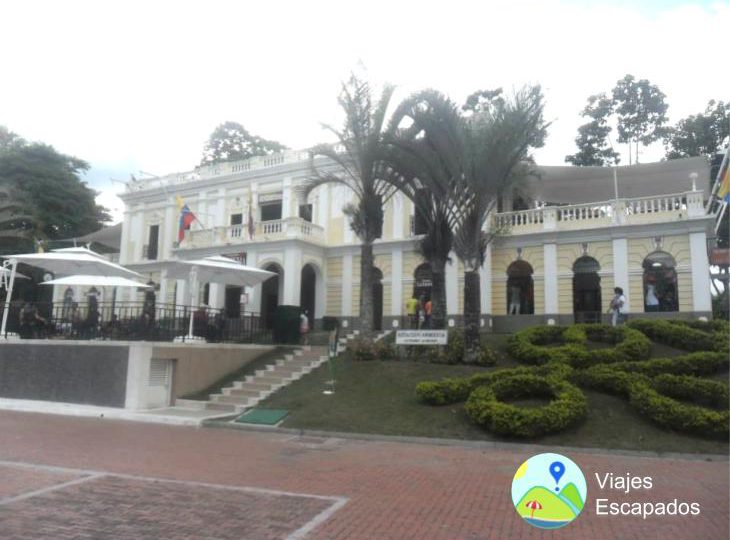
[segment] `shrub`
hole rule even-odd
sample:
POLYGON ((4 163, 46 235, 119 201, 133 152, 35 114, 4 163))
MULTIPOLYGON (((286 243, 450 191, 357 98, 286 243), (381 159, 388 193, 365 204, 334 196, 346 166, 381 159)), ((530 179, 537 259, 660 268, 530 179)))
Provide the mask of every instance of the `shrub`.
POLYGON ((727 354, 712 352, 698 352, 672 358, 666 358, 654 359, 637 362, 621 362, 611 366, 620 371, 640 373, 649 376, 664 374, 703 376, 714 374, 727 370, 730 365, 730 358, 727 354))
POLYGON ((376 342, 363 338, 359 337, 348 343, 348 349, 352 351, 354 361, 390 361, 397 359, 397 353, 395 348, 392 344, 381 340, 376 342))
POLYGON ((646 416, 659 425, 677 431, 694 433, 702 436, 727 439, 729 434, 730 415, 727 410, 717 411, 691 404, 683 403, 671 397, 663 395, 648 382, 638 381, 631 385, 630 394, 630 403, 641 414, 646 416))
POLYGON ((483 366, 492 366, 496 365, 499 359, 499 354, 493 349, 486 345, 482 345, 480 348, 476 363, 483 366))
POLYGON ((570 366, 560 363, 554 363, 535 368, 531 367, 521 367, 502 369, 476 374, 469 377, 449 378, 439 381, 427 381, 419 383, 416 388, 417 398, 422 402, 433 405, 446 405, 466 401, 473 390, 481 386, 489 385, 500 379, 521 374, 533 374, 537 376, 566 379, 574 372, 570 366))
MULTIPOLYGON (((727 350, 728 345, 725 331, 716 331, 711 333, 692 327, 685 321, 672 321, 660 319, 636 319, 628 322, 628 326, 641 332, 653 340, 675 348, 691 351, 722 351, 727 350)), ((707 325, 708 329, 714 327, 707 325)))
POLYGON ((510 337, 507 343, 507 350, 510 355, 517 360, 528 364, 539 365, 551 362, 569 362, 574 358, 583 356, 586 352, 583 345, 587 337, 581 327, 537 326, 519 332, 510 337), (546 346, 553 344, 560 344, 562 345, 551 347, 546 346))
POLYGON ((723 381, 702 379, 685 375, 683 376, 667 374, 663 374, 652 379, 652 386, 661 394, 678 400, 695 402, 701 405, 707 405, 719 409, 727 409, 730 405, 729 384, 723 381))
POLYGON ((597 365, 585 370, 576 371, 572 380, 581 386, 612 394, 623 395, 628 395, 632 382, 636 380, 637 376, 627 372, 616 369, 615 365, 597 365))
POLYGON ((639 331, 625 327, 613 327, 602 324, 580 324, 565 328, 552 326, 540 326, 518 332, 508 340, 508 352, 518 361, 536 365, 557 361, 569 363, 575 367, 582 368, 597 364, 644 359, 650 357, 652 344, 650 340, 639 331), (588 340, 616 345, 615 347, 588 351, 584 346, 588 340), (550 347, 546 345, 557 343, 562 345, 550 347))
POLYGON ((472 392, 465 406, 465 410, 472 420, 493 432, 502 435, 531 438, 564 430, 584 418, 587 412, 587 401, 581 390, 562 379, 554 377, 542 377, 535 374, 525 373, 500 378, 488 386, 481 386, 472 392), (552 399, 548 405, 537 408, 521 407, 504 402, 503 399, 513 399, 523 397, 542 397, 552 399))

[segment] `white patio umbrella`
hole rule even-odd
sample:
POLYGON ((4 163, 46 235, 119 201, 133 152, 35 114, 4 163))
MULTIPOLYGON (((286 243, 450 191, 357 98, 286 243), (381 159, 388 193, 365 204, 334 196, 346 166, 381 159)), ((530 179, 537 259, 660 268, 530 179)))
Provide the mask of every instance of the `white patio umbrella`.
MULTIPOLYGON (((202 259, 192 260, 172 260, 165 263, 168 278, 175 279, 187 279, 190 285, 191 297, 191 307, 196 304, 198 288, 200 282, 252 287, 278 274, 275 273, 243 265, 229 258, 220 256, 210 256, 202 259)), ((193 339, 193 320, 194 314, 191 308, 187 339, 193 339)))
POLYGON ((56 285, 79 286, 114 287, 132 287, 149 288, 153 286, 123 277, 113 276, 85 275, 73 275, 42 282, 41 285, 56 285))
POLYGON ((0 330, 0 338, 5 337, 7 320, 18 262, 43 268, 55 274, 111 276, 133 278, 143 278, 141 275, 120 265, 108 261, 98 254, 84 248, 68 248, 61 250, 56 250, 46 253, 34 253, 10 255, 4 263, 4 267, 10 266, 10 274, 7 284, 7 292, 0 330))

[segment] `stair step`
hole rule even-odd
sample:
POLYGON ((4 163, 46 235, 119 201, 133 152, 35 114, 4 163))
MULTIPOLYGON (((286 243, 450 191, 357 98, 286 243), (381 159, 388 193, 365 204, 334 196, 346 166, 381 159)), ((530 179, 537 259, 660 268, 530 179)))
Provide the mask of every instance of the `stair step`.
POLYGON ((270 385, 265 383, 257 382, 255 378, 254 381, 242 382, 240 386, 235 386, 230 390, 254 390, 265 391, 269 389, 270 385))
POLYGON ((180 407, 197 410, 204 410, 207 402, 198 400, 183 399, 177 398, 175 401, 175 406, 180 407))
POLYGON ((233 389, 222 395, 226 396, 241 397, 247 397, 245 398, 254 397, 259 397, 264 391, 271 390, 269 385, 266 390, 256 389, 233 389))
POLYGON ((228 404, 244 406, 248 406, 248 405, 253 397, 241 396, 236 396, 214 395, 215 403, 224 404, 228 404))
POLYGON ((236 412, 236 407, 234 404, 213 402, 208 401, 210 402, 206 402, 205 407, 206 410, 213 410, 231 412, 236 412))

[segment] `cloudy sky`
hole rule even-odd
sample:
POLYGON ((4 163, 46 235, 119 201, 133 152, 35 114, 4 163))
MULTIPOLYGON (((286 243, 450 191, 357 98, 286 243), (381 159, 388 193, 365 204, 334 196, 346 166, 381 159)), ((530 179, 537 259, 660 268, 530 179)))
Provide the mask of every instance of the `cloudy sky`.
MULTIPOLYGON (((109 178, 125 180, 141 171, 157 174, 189 170, 198 163, 205 140, 216 125, 228 119, 243 123, 251 132, 298 149, 324 140, 320 122, 338 122, 336 99, 340 81, 361 62, 374 83, 391 82, 399 87, 397 99, 423 87, 435 87, 460 102, 475 89, 543 84, 547 100, 546 116, 553 122, 546 146, 537 155, 540 164, 564 164, 564 156, 575 151, 573 140, 582 121, 579 114, 589 94, 609 90, 626 72, 649 80, 667 93, 671 121, 703 110, 709 98, 729 100, 726 63, 730 2, 668 0, 584 1, 577 0, 493 1, 290 1, 76 1, 0 0, 0 123, 28 139, 44 141, 92 163, 88 183, 103 193, 100 200, 118 213, 122 205, 112 194, 124 187, 109 178)), ((646 150, 642 162, 662 156, 661 147, 646 150)))

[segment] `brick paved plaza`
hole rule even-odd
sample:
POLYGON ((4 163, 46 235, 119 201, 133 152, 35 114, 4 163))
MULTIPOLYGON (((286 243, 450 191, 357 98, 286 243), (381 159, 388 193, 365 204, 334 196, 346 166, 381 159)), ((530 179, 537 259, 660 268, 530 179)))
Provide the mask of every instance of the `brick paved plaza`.
POLYGON ((485 447, 447 446, 293 436, 289 434, 163 426, 35 414, 0 412, 0 539, 205 539, 416 539, 455 540, 545 538, 586 539, 728 539, 728 460, 659 458, 562 451, 581 466, 588 482, 588 504, 579 519, 557 532, 535 530, 517 517, 508 494, 515 468, 530 455, 554 449, 518 446, 485 447), (616 501, 695 501, 701 504, 700 517, 596 517, 593 502, 597 495, 616 501), (599 489, 592 472, 653 476, 654 488, 648 492, 611 494, 599 489))

